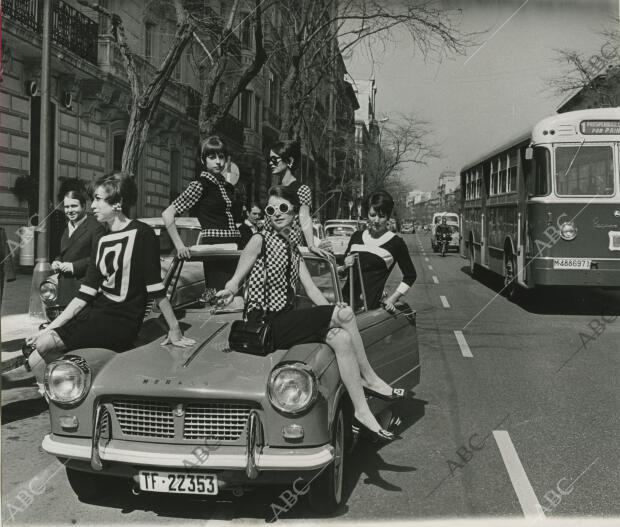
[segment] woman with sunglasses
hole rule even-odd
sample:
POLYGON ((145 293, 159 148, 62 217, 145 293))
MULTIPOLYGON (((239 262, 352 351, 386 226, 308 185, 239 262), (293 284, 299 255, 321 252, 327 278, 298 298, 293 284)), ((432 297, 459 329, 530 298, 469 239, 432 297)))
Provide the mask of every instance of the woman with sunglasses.
POLYGON ((170 237, 180 258, 190 258, 190 249, 186 247, 178 233, 175 222, 175 217, 189 210, 191 215, 198 218, 201 227, 200 244, 238 244, 241 237, 233 216, 234 187, 227 182, 223 174, 226 162, 227 150, 222 140, 217 136, 211 136, 202 141, 200 151, 200 159, 204 169, 198 177, 192 181, 189 185, 171 204, 161 215, 170 237))
POLYGON ((293 172, 299 164, 301 156, 300 145, 298 141, 284 141, 274 144, 271 149, 268 160, 272 173, 280 178, 280 184, 288 187, 296 193, 300 202, 299 217, 292 226, 293 231, 290 240, 296 245, 306 245, 311 252, 326 258, 330 255, 326 250, 314 244, 313 226, 310 211, 312 200, 311 189, 297 180, 293 172))
POLYGON ((298 344, 324 342, 334 349, 341 377, 353 403, 356 421, 354 426, 363 427, 380 440, 391 441, 399 437, 381 428, 368 406, 364 391, 385 399, 392 400, 404 398, 403 390, 394 390, 375 373, 367 358, 354 313, 346 304, 331 305, 314 283, 296 244, 291 241, 292 226, 299 208, 299 199, 296 192, 285 186, 275 186, 270 189, 265 213, 271 228, 254 235, 242 253, 234 274, 223 289, 215 294, 219 305, 225 306, 231 303, 248 274, 247 318, 266 316, 271 322, 275 349, 285 349, 298 344), (295 288, 299 280, 308 296, 317 306, 294 310, 295 288))
MULTIPOLYGON (((371 194, 367 199, 368 221, 368 228, 363 231, 357 231, 351 237, 345 255, 344 265, 339 269, 343 270, 353 265, 354 261, 352 254, 358 254, 361 267, 368 308, 375 309, 383 305, 384 309, 390 313, 396 313, 395 302, 408 291, 418 276, 404 240, 388 229, 388 225, 394 205, 394 201, 390 194, 384 191, 378 191, 371 194), (393 293, 382 302, 382 297, 385 285, 392 270, 397 263, 404 277, 393 293)), ((349 285, 348 279, 343 291, 344 297, 348 298, 349 285)))

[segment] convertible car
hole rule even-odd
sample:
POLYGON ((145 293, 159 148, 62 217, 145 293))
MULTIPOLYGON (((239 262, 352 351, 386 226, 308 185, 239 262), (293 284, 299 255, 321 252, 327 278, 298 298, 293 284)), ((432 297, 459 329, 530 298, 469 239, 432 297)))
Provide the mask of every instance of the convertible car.
MULTIPOLYGON (((161 345, 167 329, 160 312, 150 309, 134 349, 120 354, 104 349, 83 349, 71 352, 46 367, 45 388, 49 400, 51 432, 43 438, 42 448, 65 464, 69 483, 81 500, 90 501, 118 486, 123 477, 136 493, 153 492, 210 496, 230 490, 238 496, 256 486, 273 484, 294 485, 297 491, 309 483, 307 492, 311 506, 319 512, 331 512, 342 503, 344 455, 352 450, 355 440, 351 430, 352 406, 342 383, 332 348, 322 343, 299 345, 260 357, 229 350, 228 339, 231 323, 242 316, 243 296, 238 296, 226 309, 212 307, 205 292, 204 266, 214 265, 234 271, 241 252, 194 245, 190 261, 165 256, 165 286, 185 334, 197 340, 190 349, 161 345)), ((317 285, 331 302, 346 300, 359 307, 356 316, 370 361, 384 380, 410 391, 419 381, 420 371, 414 312, 403 303, 396 315, 365 308, 363 287, 350 291, 350 299, 343 299, 334 262, 308 254, 303 257, 317 285)), ((393 419, 390 403, 372 397, 369 403, 384 427, 393 419)), ((301 288, 296 301, 299 307, 312 304, 301 288)), ((361 272, 358 264, 350 269, 352 283, 360 283, 352 274, 361 272)))

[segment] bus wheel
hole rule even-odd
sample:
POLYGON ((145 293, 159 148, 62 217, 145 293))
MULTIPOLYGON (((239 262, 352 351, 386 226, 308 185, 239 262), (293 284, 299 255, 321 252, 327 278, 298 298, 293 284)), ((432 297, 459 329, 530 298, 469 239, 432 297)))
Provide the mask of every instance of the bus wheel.
POLYGON ((519 295, 520 289, 517 279, 517 260, 515 256, 511 254, 508 254, 504 261, 504 293, 507 298, 512 301, 516 301, 519 295))
POLYGON ((475 249, 472 242, 470 242, 469 247, 469 265, 470 275, 471 277, 475 277, 477 273, 477 267, 475 261, 475 249))

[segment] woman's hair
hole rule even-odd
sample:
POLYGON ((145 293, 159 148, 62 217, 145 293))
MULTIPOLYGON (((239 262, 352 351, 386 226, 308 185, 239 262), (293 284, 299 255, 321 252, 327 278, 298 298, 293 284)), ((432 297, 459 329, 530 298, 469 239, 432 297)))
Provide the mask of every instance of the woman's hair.
POLYGON ((64 193, 63 198, 66 198, 78 200, 83 208, 86 207, 87 196, 85 192, 81 190, 69 190, 64 193))
POLYGON ((279 156, 288 164, 290 159, 292 159, 290 166, 290 170, 295 170, 300 163, 301 153, 301 149, 300 142, 295 140, 291 140, 287 141, 276 142, 270 149, 279 156))
POLYGON ((219 136, 214 135, 206 138, 201 142, 200 149, 200 160, 203 166, 207 165, 206 164, 206 159, 209 155, 214 154, 222 153, 227 156, 227 148, 225 144, 219 136))
POLYGON ((134 178, 127 174, 121 172, 117 172, 110 175, 106 175, 99 178, 94 184, 94 188, 103 187, 107 194, 105 200, 108 204, 112 205, 120 203, 122 212, 126 215, 129 215, 130 208, 137 202, 137 189, 134 178))
POLYGON ((268 192, 268 196, 271 197, 272 196, 287 200, 292 204, 294 212, 297 213, 300 207, 300 203, 299 198, 296 191, 287 186, 281 185, 275 185, 270 188, 268 192))
POLYGON ((380 191, 376 191, 372 193, 368 196, 366 204, 367 206, 367 214, 372 206, 376 212, 380 213, 385 214, 386 217, 390 218, 394 207, 394 201, 391 195, 385 191, 380 191))

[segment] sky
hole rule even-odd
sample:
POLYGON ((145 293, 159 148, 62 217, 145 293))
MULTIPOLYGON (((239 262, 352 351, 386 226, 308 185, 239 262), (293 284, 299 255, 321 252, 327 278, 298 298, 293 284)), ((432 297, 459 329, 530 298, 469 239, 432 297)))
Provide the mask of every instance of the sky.
POLYGON ((482 32, 465 54, 445 58, 440 62, 431 56, 424 61, 420 53, 413 53, 411 41, 404 32, 398 33, 385 53, 375 49, 372 57, 359 46, 345 63, 352 79, 368 79, 374 76, 377 86, 376 119, 390 118, 385 124, 396 122, 398 114, 413 115, 428 122, 433 131, 428 141, 439 145, 443 157, 428 162, 428 166, 406 165, 402 175, 415 189, 430 190, 436 188, 439 174, 445 170, 459 171, 462 166, 526 131, 539 120, 554 113, 566 96, 555 95, 547 86, 547 79, 559 75, 563 70, 557 59, 557 49, 573 49, 590 56, 599 52, 604 41, 599 31, 615 26, 620 0, 437 0, 444 8, 461 10, 459 27, 463 33, 482 32))

